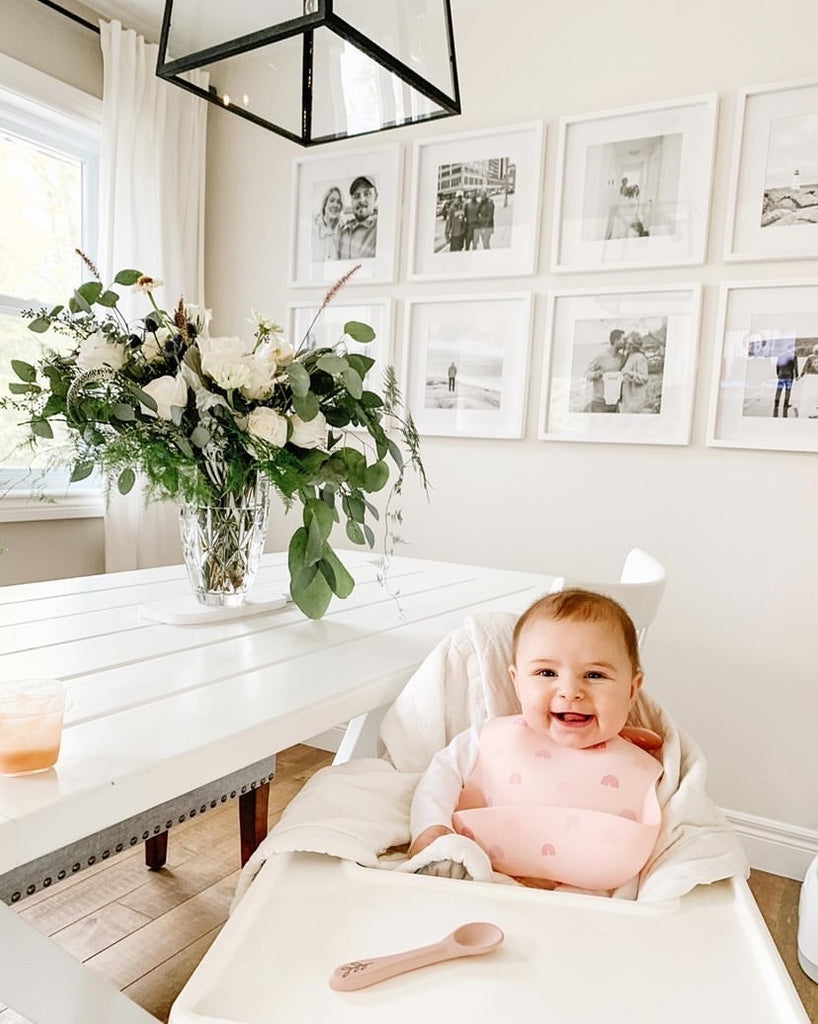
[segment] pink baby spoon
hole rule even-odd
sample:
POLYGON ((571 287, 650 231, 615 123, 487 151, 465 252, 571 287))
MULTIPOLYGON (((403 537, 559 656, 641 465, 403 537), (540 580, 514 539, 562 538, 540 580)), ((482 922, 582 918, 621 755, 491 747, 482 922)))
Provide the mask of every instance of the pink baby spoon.
POLYGON ((504 939, 504 932, 496 925, 484 922, 472 922, 460 926, 455 931, 436 943, 390 955, 354 961, 340 965, 331 976, 329 982, 331 988, 338 991, 351 991, 366 987, 400 974, 436 963, 460 957, 479 955, 490 952, 500 946, 504 939))

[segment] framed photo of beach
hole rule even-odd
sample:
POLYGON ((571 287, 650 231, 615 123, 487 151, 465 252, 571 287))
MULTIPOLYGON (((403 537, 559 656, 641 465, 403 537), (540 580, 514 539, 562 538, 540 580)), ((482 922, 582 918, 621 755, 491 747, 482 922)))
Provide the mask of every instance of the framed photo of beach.
POLYGON ((316 319, 320 306, 320 302, 294 302, 287 305, 287 337, 298 351, 343 345, 347 351, 362 354, 375 359, 375 364, 365 378, 366 387, 380 391, 380 377, 392 358, 392 299, 342 299, 337 297, 324 308, 316 319), (344 325, 352 320, 369 325, 375 332, 375 340, 366 344, 356 342, 344 333, 344 325), (376 381, 370 379, 374 373, 376 381))
POLYGON ((500 438, 521 438, 524 432, 531 326, 532 298, 530 293, 516 293, 411 299, 406 304, 403 377, 404 398, 420 433, 428 435, 500 438))
POLYGON ((562 119, 560 124, 551 269, 555 271, 601 270, 702 264, 705 260, 715 139, 717 97, 713 94, 562 119))
POLYGON ((717 333, 719 346, 714 365, 706 442, 712 446, 818 452, 818 285, 814 280, 728 283, 721 286, 717 333))
POLYGON ((539 230, 544 126, 538 122, 415 141, 410 221, 415 226, 410 242, 408 277, 412 280, 493 277, 534 274, 539 230))
POLYGON ((689 284, 565 291, 550 294, 546 330, 546 349, 538 437, 545 440, 682 445, 689 444, 700 318, 701 286, 689 284))
POLYGON ((818 79, 775 85, 745 88, 739 92, 731 180, 730 212, 725 237, 725 261, 818 258, 818 79))
POLYGON ((329 286, 359 263, 361 268, 350 278, 349 287, 395 281, 401 189, 401 151, 399 145, 387 145, 350 152, 334 152, 329 156, 309 156, 293 160, 291 247, 288 282, 290 286, 329 286))

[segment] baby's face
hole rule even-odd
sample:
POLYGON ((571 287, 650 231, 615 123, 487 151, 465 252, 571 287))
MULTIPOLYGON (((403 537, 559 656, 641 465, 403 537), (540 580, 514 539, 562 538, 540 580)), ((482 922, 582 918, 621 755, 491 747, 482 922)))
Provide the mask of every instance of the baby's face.
POLYGON ((642 683, 642 673, 634 673, 621 632, 613 624, 605 622, 535 619, 525 625, 519 638, 515 662, 510 671, 526 723, 534 731, 546 734, 560 745, 584 749, 615 737, 625 724, 632 701, 642 683))

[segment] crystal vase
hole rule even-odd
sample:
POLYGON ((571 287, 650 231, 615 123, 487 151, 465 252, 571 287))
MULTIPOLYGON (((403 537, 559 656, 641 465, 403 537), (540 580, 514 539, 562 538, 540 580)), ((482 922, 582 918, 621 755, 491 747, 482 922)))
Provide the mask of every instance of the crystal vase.
POLYGON ((241 491, 225 493, 218 504, 204 505, 182 503, 180 507, 180 525, 184 561, 190 583, 199 602, 211 606, 238 606, 244 602, 254 580, 263 550, 267 531, 270 485, 267 477, 257 473, 241 491))

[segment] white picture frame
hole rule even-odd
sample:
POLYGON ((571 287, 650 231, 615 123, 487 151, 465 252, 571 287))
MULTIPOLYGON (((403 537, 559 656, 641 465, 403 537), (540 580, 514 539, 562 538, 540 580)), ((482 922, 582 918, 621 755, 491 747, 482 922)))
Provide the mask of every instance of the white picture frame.
POLYGON ((405 402, 421 435, 499 438, 522 438, 524 431, 531 332, 532 298, 530 293, 501 294, 413 298, 406 303, 402 379, 405 402))
POLYGON ((677 445, 689 444, 700 321, 701 285, 676 283, 663 286, 639 286, 558 291, 549 296, 546 329, 546 356, 543 373, 538 437, 542 440, 677 445))
POLYGON ((810 452, 818 452, 818 350, 818 313, 818 284, 815 280, 730 282, 721 285, 717 329, 718 346, 714 361, 706 442, 712 446, 810 452), (801 379, 792 379, 793 370, 801 379))
POLYGON ((717 96, 712 94, 560 119, 551 268, 558 272, 694 265, 705 262, 716 130, 717 96))
MULTIPOLYGON (((321 312, 316 321, 321 301, 299 301, 287 303, 287 337, 297 350, 330 347, 342 341, 348 351, 368 356, 375 360, 375 364, 370 370, 365 379, 367 387, 372 387, 371 375, 378 377, 392 360, 393 346, 393 303, 391 299, 369 298, 334 298, 321 312), (369 325, 375 332, 375 339, 369 343, 360 343, 345 335, 344 325, 352 320, 369 325)), ((379 379, 376 390, 380 390, 379 379)))
POLYGON ((401 201, 402 160, 400 145, 386 145, 344 152, 333 151, 330 156, 306 156, 293 161, 291 241, 288 283, 290 287, 329 286, 358 264, 359 268, 349 281, 348 287, 395 281, 401 201))
POLYGON ((410 223, 414 226, 410 241, 408 278, 417 281, 530 275, 535 272, 539 232, 544 126, 540 121, 421 140, 414 142, 410 223), (460 217, 456 217, 458 192, 464 193, 460 217), (467 207, 472 192, 475 205, 467 207))
POLYGON ((738 95, 724 256, 726 261, 801 259, 818 257, 818 79, 803 80, 741 89, 738 95))

